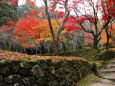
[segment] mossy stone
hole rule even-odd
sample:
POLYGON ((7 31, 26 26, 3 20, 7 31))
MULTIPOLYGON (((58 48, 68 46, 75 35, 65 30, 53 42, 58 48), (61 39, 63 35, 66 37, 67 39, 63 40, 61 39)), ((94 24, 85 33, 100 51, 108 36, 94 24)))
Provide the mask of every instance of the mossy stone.
POLYGON ((47 80, 46 78, 40 78, 37 80, 37 84, 40 86, 47 86, 48 81, 47 80))
POLYGON ((48 65, 45 63, 41 64, 40 65, 41 69, 44 70, 48 69, 48 65))
POLYGON ((22 76, 26 76, 31 74, 31 71, 26 69, 20 69, 20 71, 18 73, 22 76))
POLYGON ((24 86, 24 84, 20 83, 14 83, 14 85, 12 86, 24 86))
POLYGON ((20 68, 19 65, 15 64, 12 64, 11 70, 13 73, 17 73, 18 72, 20 68))
POLYGON ((20 64, 21 68, 27 69, 31 69, 33 65, 31 63, 27 62, 21 62, 20 64))
POLYGON ((12 85, 2 82, 0 82, 0 86, 12 86, 12 85))
POLYGON ((4 78, 4 81, 8 83, 12 83, 10 84, 15 83, 21 82, 21 76, 19 75, 11 75, 9 76, 4 78))
POLYGON ((57 82, 53 80, 51 81, 49 81, 47 86, 59 86, 57 82))
POLYGON ((0 67, 0 74, 5 74, 6 75, 11 74, 10 69, 8 66, 2 66, 4 67, 0 67))
POLYGON ((3 75, 0 75, 0 82, 3 82, 3 75))

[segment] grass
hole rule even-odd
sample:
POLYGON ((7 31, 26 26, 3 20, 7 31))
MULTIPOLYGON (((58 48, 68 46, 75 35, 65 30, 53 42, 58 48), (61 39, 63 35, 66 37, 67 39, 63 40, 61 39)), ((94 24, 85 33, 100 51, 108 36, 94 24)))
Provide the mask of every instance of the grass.
POLYGON ((89 61, 93 61, 97 59, 98 54, 100 51, 101 50, 93 49, 82 49, 78 50, 69 52, 65 52, 61 55, 66 56, 70 56, 83 57, 89 61))
POLYGON ((7 55, 11 55, 13 53, 6 51, 5 54, 7 55))
MULTIPOLYGON (((115 49, 113 50, 113 48, 111 49, 106 50, 108 49, 96 49, 88 48, 84 48, 86 49, 82 49, 71 51, 67 51, 63 53, 60 54, 60 56, 73 57, 81 57, 87 59, 89 61, 97 61, 99 58, 98 59, 99 55, 101 55, 105 52, 109 50, 109 51, 115 51, 115 49)), ((53 53, 49 53, 47 54, 40 54, 40 56, 57 56, 53 53)))
POLYGON ((91 74, 89 75, 83 79, 78 82, 77 85, 78 86, 88 86, 99 81, 99 78, 94 75, 95 74, 91 74))

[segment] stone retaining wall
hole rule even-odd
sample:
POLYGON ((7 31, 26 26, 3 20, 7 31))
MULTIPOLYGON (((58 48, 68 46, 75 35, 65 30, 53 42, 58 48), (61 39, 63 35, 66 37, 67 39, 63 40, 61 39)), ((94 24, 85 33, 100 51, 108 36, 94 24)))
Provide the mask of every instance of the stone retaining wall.
POLYGON ((22 61, 18 62, 5 62, 1 61, 0 64, 0 86, 76 86, 77 81, 78 81, 84 77, 90 72, 91 66, 88 62, 80 60, 60 60, 55 62, 51 62, 53 61, 49 59, 47 60, 40 60, 36 62, 26 62, 22 61))

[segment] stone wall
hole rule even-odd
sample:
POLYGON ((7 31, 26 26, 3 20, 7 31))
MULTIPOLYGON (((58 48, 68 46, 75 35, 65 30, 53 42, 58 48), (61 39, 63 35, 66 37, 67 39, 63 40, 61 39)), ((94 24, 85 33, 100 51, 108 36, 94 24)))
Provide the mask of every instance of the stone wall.
POLYGON ((0 61, 0 86, 76 86, 76 83, 81 79, 84 77, 90 72, 91 66, 88 62, 80 60, 60 60, 55 62, 51 62, 53 61, 49 59, 47 60, 40 60, 36 62, 26 62, 22 61, 14 62, 10 62, 0 61))

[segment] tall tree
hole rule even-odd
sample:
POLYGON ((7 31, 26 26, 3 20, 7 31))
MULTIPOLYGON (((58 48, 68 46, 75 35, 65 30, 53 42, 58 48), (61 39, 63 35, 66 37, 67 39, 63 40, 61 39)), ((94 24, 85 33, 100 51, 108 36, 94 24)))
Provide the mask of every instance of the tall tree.
POLYGON ((111 0, 96 0, 98 1, 92 0, 73 0, 71 5, 73 12, 74 10, 74 15, 71 15, 77 22, 86 33, 89 33, 93 35, 93 42, 94 40, 93 46, 94 48, 98 48, 98 44, 101 39, 101 34, 103 30, 107 27, 110 22, 112 18, 111 13, 109 16, 108 10, 104 10, 107 9, 109 9, 111 12, 111 9, 107 7, 110 7, 113 3, 113 1, 111 0), (88 22, 91 25, 87 26, 88 22), (107 4, 108 3, 110 4, 107 4))
MULTIPOLYGON (((69 15, 69 12, 67 8, 68 0, 43 0, 45 6, 45 13, 47 17, 50 29, 54 43, 55 48, 55 52, 58 53, 59 50, 58 49, 59 33, 60 35, 61 31, 65 30, 64 29, 64 25, 66 20, 69 15), (58 28, 56 32, 54 32, 51 21, 51 13, 50 15, 51 11, 54 15, 56 20, 60 27, 58 28), (60 10, 56 11, 56 7, 59 6, 60 5, 64 8, 65 6, 65 10, 64 12, 62 11, 58 11, 60 10), (61 22, 58 21, 61 19, 61 22)), ((36 3, 36 0, 30 1, 32 0, 26 0, 26 1, 29 5, 34 7, 36 3)), ((44 11, 42 8, 41 11, 42 17, 43 15, 43 11, 44 11)), ((11 1, 9 0, 8 0, 9 2, 11 1)))
POLYGON ((59 37, 60 33, 64 30, 64 25, 68 17, 70 12, 69 12, 67 8, 68 2, 68 0, 50 0, 51 3, 54 3, 50 5, 50 8, 48 5, 48 1, 46 0, 44 0, 45 7, 45 11, 48 21, 51 32, 53 38, 55 49, 55 53, 59 54, 57 53, 59 53, 59 48, 58 50, 59 46, 58 48, 59 37), (51 18, 49 12, 51 10, 55 16, 55 18, 60 27, 58 28, 56 32, 54 32, 54 28, 52 26, 51 18), (63 6, 61 7, 65 7, 65 12, 63 13, 62 11, 58 11, 60 12, 56 14, 56 8, 58 4, 59 6, 59 4, 63 6), (62 22, 60 24, 59 20, 60 18, 62 22))
MULTIPOLYGON (((1 26, 5 25, 8 21, 17 21, 18 20, 17 13, 17 7, 16 7, 13 5, 8 3, 7 0, 0 0, 0 28, 1 26)), ((7 32, 9 33, 3 33, 5 32, 1 31, 1 27, 0 30, 0 46, 1 44, 0 48, 3 49, 10 49, 11 45, 14 45, 11 43, 13 43, 10 37, 9 38, 9 34, 11 34, 11 31, 7 32)))
POLYGON ((16 9, 14 9, 12 5, 9 4, 5 1, 0 1, 0 26, 4 25, 7 21, 17 21, 17 16, 16 9))
POLYGON ((114 0, 104 0, 106 1, 101 0, 101 4, 102 10, 103 11, 102 14, 103 17, 102 18, 106 24, 107 21, 108 23, 108 19, 110 21, 106 28, 105 29, 107 41, 106 44, 106 48, 108 49, 110 44, 111 32, 113 28, 112 27, 112 26, 114 22, 113 22, 115 17, 115 13, 114 13, 115 11, 114 2, 115 4, 114 0))

